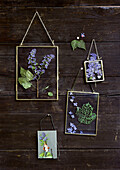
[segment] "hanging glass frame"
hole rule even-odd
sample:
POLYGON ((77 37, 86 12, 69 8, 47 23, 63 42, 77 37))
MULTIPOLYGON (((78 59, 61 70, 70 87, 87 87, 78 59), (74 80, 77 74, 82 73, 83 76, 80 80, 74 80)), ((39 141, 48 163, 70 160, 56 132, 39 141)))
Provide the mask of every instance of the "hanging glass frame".
POLYGON ((78 135, 84 135, 95 136, 97 135, 98 119, 99 101, 99 93, 93 92, 75 91, 68 91, 67 94, 66 112, 65 129, 65 134, 78 135))
POLYGON ((36 11, 32 19, 24 36, 21 42, 20 46, 16 46, 16 100, 58 100, 58 82, 59 78, 58 73, 58 46, 55 46, 54 42, 51 38, 49 33, 46 28, 38 12, 36 11), (23 43, 26 36, 36 15, 38 16, 40 21, 46 32, 52 44, 51 46, 24 46, 23 43))
POLYGON ((105 79, 104 76, 103 63, 103 59, 102 61, 100 57, 99 59, 99 57, 96 44, 95 40, 93 38, 91 45, 87 59, 87 61, 84 61, 85 75, 85 77, 86 83, 97 82, 105 81, 103 80, 105 79), (94 42, 96 53, 91 53, 91 50, 94 42))
POLYGON ((55 130, 48 130, 46 131, 37 131, 38 147, 38 159, 57 159, 57 131, 55 130))
MULTIPOLYGON (((57 146, 58 148, 57 139, 57 130, 55 130, 55 125, 54 127, 53 119, 51 114, 48 114, 44 116, 40 121, 40 130, 38 131, 37 132, 38 153, 38 159, 57 159, 57 146), (41 122, 42 124, 42 121, 47 117, 49 117, 52 125, 53 130, 42 130, 41 122)), ((59 154, 60 156, 60 151, 59 154)))
POLYGON ((19 100, 58 100, 58 47, 56 46, 17 46, 16 49, 16 99, 19 100))

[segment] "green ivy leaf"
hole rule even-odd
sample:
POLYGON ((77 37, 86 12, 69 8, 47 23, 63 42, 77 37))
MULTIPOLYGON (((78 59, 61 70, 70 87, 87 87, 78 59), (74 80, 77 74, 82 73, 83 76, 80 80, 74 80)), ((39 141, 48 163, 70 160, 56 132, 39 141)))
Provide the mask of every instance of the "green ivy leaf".
POLYGON ((79 40, 73 40, 71 43, 72 48, 74 51, 77 47, 82 49, 86 50, 85 42, 83 40, 77 41, 79 40))
POLYGON ((77 42, 77 46, 78 48, 82 48, 82 49, 86 50, 85 42, 82 40, 81 40, 77 42))
POLYGON ((75 50, 78 46, 78 40, 73 40, 71 43, 72 49, 75 50))
POLYGON ((52 97, 53 95, 53 93, 52 92, 48 92, 48 96, 52 97))
POLYGON ((25 79, 27 78, 21 77, 19 78, 18 79, 19 83, 26 89, 30 88, 32 86, 32 82, 31 84, 30 82, 25 79))

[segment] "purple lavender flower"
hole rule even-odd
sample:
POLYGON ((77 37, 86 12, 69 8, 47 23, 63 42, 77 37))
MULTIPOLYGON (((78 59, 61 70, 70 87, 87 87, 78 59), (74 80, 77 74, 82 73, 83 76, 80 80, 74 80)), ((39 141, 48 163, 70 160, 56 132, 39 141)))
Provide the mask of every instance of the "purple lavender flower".
POLYGON ((74 128, 73 126, 74 130, 77 130, 77 128, 74 124, 74 128))
POLYGON ((83 134, 83 131, 80 131, 80 134, 83 134))
POLYGON ((32 68, 31 64, 29 67, 28 65, 28 68, 32 68))
POLYGON ((73 100, 75 99, 70 99, 71 102, 75 101, 73 100))
POLYGON ((29 59, 28 64, 30 64, 31 63, 29 59))
POLYGON ((68 133, 72 133, 73 129, 71 128, 67 128, 68 133))
POLYGON ((67 129, 69 133, 76 133, 77 127, 74 125, 75 124, 70 122, 70 128, 67 129))
POLYGON ((41 140, 43 140, 43 137, 41 136, 38 138, 41 140))
POLYGON ((73 103, 74 106, 77 106, 77 103, 73 103))
POLYGON ((49 138, 46 137, 42 140, 45 141, 49 138))
POLYGON ((46 73, 45 72, 44 68, 43 70, 41 70, 42 73, 46 73))
POLYGON ((72 91, 71 93, 70 91, 70 95, 73 95, 72 91))
POLYGON ((70 126, 73 127, 74 127, 74 124, 70 122, 70 126))
POLYGON ((46 135, 43 131, 42 134, 43 139, 46 135))
POLYGON ((38 76, 34 76, 33 80, 35 80, 37 77, 38 76))
POLYGON ((70 116, 72 114, 74 113, 71 111, 69 111, 70 116))
POLYGON ((47 69, 51 61, 51 60, 56 56, 52 54, 44 56, 44 57, 41 63, 39 65, 36 61, 36 60, 35 56, 37 51, 36 49, 32 49, 30 52, 29 56, 28 57, 28 68, 31 68, 34 74, 34 76, 33 80, 35 80, 36 78, 36 80, 40 78, 41 75, 45 73, 45 69, 47 69))
POLYGON ((32 49, 32 51, 30 53, 32 57, 35 57, 36 51, 36 49, 32 49))
POLYGON ((86 70, 86 76, 88 79, 93 81, 97 79, 95 78, 100 79, 101 79, 102 75, 101 64, 100 65, 99 61, 95 60, 97 59, 97 55, 94 53, 92 53, 90 54, 91 58, 90 56, 90 61, 91 61, 93 62, 89 62, 88 67, 86 70))
POLYGON ((71 118, 75 118, 75 116, 73 115, 71 115, 71 118))
POLYGON ((50 55, 50 56, 52 59, 55 58, 55 55, 51 54, 50 55))
POLYGON ((96 60, 97 55, 95 53, 91 53, 90 56, 94 57, 96 60))
POLYGON ((76 99, 74 98, 76 97, 72 96, 71 95, 72 99, 76 99))

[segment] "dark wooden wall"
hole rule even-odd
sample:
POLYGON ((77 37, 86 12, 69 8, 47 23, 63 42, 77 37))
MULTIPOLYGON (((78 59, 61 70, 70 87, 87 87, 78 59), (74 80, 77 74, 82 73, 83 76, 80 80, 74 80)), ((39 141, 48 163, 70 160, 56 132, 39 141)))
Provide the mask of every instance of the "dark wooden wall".
MULTIPOLYGON (((94 0, 63 0, 53 1, 43 0, 39 1, 35 0, 1 0, 0 3, 0 170, 31 170, 49 170, 63 169, 68 170, 103 169, 113 170, 120 169, 120 11, 119 0, 100 1, 94 0), (15 101, 15 46, 19 45, 36 8, 40 14, 53 39, 55 40, 55 44, 59 46, 59 67, 60 71, 59 90, 59 102, 27 101, 15 101), (98 133, 97 137, 76 136, 66 135, 64 134, 66 91, 71 88, 73 82, 78 69, 86 58, 91 40, 95 38, 97 42, 99 54, 104 59, 105 81, 97 85, 96 89, 100 94, 100 101, 98 133), (58 140, 61 154, 59 160, 37 160, 37 148, 36 131, 39 130, 39 121, 44 115, 50 113, 51 113, 54 119, 55 126, 58 130, 58 140), (72 51, 70 45, 71 40, 77 37, 81 32, 85 32, 86 36, 85 40, 87 47, 87 51, 78 50, 72 51)), ((24 43, 40 44, 39 43, 47 45, 49 41, 42 27, 39 22, 37 17, 24 43)), ((84 84, 82 77, 84 76, 82 72, 76 84, 76 90, 85 89, 83 90, 89 91, 89 86, 84 84)), ((43 125, 45 129, 50 126, 47 118, 46 121, 43 125)))

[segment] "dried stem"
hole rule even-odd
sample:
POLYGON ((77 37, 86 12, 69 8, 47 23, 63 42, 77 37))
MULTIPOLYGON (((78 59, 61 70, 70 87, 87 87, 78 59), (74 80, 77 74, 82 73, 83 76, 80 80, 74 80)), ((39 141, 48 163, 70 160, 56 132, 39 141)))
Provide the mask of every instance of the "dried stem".
POLYGON ((39 80, 37 80, 37 98, 39 98, 39 80))

